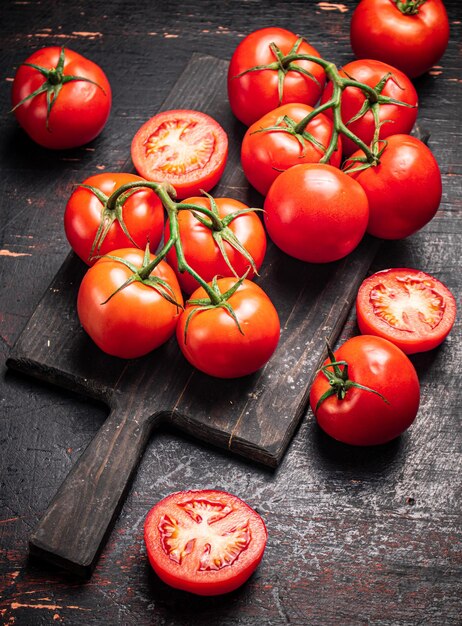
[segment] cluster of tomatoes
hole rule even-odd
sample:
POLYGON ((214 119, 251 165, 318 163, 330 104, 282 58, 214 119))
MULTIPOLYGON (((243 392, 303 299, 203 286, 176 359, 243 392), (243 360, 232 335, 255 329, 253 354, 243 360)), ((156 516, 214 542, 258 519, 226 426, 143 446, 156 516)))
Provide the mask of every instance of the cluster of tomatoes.
MULTIPOLYGON (((442 194, 440 168, 427 145, 410 134, 417 117, 418 97, 410 78, 424 72, 443 54, 448 33, 441 25, 441 14, 433 27, 429 16, 439 0, 396 2, 363 0, 352 18, 352 47, 359 58, 338 70, 302 38, 282 28, 264 28, 251 33, 239 43, 229 63, 228 92, 232 112, 248 127, 241 146, 242 169, 251 185, 264 196, 263 216, 233 198, 213 198, 209 193, 225 170, 229 141, 220 124, 200 111, 168 110, 153 117, 140 128, 131 143, 132 160, 139 175, 124 173, 97 174, 76 187, 65 208, 65 231, 73 250, 89 267, 79 289, 77 308, 82 326, 104 352, 122 358, 135 358, 155 349, 175 334, 183 354, 195 367, 212 376, 228 378, 244 376, 260 369, 276 350, 280 329, 277 311, 264 291, 253 281, 264 260, 268 236, 285 253, 308 263, 328 263, 350 255, 366 233, 382 239, 399 239, 415 233, 435 216, 442 194), (377 49, 378 37, 364 37, 364 28, 375 32, 384 25, 379 12, 391 12, 397 24, 421 10, 426 56, 377 49), (433 33, 433 46, 428 46, 428 32, 433 33)), ((398 267, 374 274, 362 283, 356 303, 360 335, 348 341, 326 360, 311 387, 310 402, 321 428, 336 439, 354 445, 381 444, 398 436, 414 421, 419 405, 419 380, 408 354, 439 346, 450 331, 455 319, 455 298, 440 281, 419 270, 398 267)), ((262 558, 267 532, 259 515, 237 498, 217 491, 176 493, 155 506, 147 518, 145 537, 151 564, 165 582, 198 593, 221 593, 235 588, 247 579, 262 558)), ((67 148, 86 143, 102 131, 111 107, 111 88, 101 69, 71 50, 47 47, 31 56, 19 69, 13 85, 13 106, 19 121, 35 141, 49 148, 67 148), (86 107, 78 128, 68 125, 70 107, 86 107)))

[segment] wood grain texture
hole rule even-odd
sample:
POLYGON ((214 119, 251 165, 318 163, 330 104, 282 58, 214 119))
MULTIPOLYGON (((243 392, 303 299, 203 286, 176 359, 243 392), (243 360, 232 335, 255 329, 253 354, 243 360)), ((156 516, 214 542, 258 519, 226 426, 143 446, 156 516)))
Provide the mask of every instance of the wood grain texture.
MULTIPOLYGON (((53 495, 106 418, 106 406, 9 371, 1 379, 0 439, 2 446, 0 474, 1 618, 6 624, 129 624, 312 625, 460 625, 461 608, 461 492, 462 438, 460 426, 461 391, 455 383, 460 365, 461 317, 447 340, 437 351, 413 357, 421 381, 422 401, 417 420, 409 432, 394 443, 374 450, 356 450, 334 443, 319 431, 308 411, 276 473, 163 429, 149 444, 131 490, 90 582, 83 584, 27 558, 27 540, 53 495), (152 503, 175 490, 204 487, 224 488, 244 498, 262 514, 269 529, 269 544, 261 565, 247 585, 226 598, 191 598, 162 584, 148 567, 142 537, 143 520, 152 503)), ((120 170, 126 161, 127 145, 141 123, 159 108, 194 51, 228 60, 241 36, 262 25, 278 24, 304 34, 324 56, 340 64, 353 59, 347 35, 354 1, 328 7, 316 2, 186 2, 168 3, 83 1, 70 6, 53 0, 46 3, 3 2, 1 29, 3 77, 12 78, 16 65, 38 46, 66 43, 100 63, 109 75, 114 91, 114 108, 104 133, 88 147, 62 154, 50 154, 32 145, 5 113, 0 150, 2 192, 0 238, 1 329, 3 362, 69 250, 62 228, 62 213, 73 184, 98 171, 120 170)), ((452 39, 438 69, 416 81, 420 99, 418 124, 431 130, 430 144, 443 173, 443 201, 435 219, 417 235, 382 247, 370 271, 401 265, 417 267, 442 279, 460 299, 460 222, 462 199, 460 160, 460 6, 458 0, 447 0, 452 39)), ((0 83, 1 110, 8 111, 11 81, 0 83)), ((343 328, 340 341, 357 332, 353 310, 343 328)))

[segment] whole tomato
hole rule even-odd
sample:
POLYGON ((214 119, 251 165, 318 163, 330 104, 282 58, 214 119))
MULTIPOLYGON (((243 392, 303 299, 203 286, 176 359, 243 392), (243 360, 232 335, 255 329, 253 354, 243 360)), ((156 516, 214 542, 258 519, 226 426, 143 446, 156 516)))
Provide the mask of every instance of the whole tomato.
MULTIPOLYGON (((398 69, 380 61, 366 59, 353 61, 345 65, 339 72, 341 76, 348 77, 374 88, 387 76, 381 94, 405 103, 411 106, 406 106, 395 104, 380 104, 379 108, 380 138, 383 139, 393 134, 409 133, 413 127, 417 117, 418 96, 415 88, 409 78, 398 69)), ((369 146, 374 137, 375 123, 372 110, 368 109, 360 118, 350 123, 347 123, 360 112, 366 100, 364 93, 356 86, 348 86, 343 90, 341 104, 341 118, 351 131, 369 146)), ((350 156, 358 147, 353 141, 346 137, 342 137, 342 147, 344 156, 350 156)), ((332 84, 328 82, 321 98, 321 103, 327 102, 332 95, 332 84)), ((326 114, 332 119, 332 109, 327 109, 326 114)))
MULTIPOLYGON (((174 272, 165 261, 161 261, 151 275, 151 281, 155 284, 148 284, 133 279, 136 270, 142 268, 145 260, 144 252, 134 247, 112 251, 111 256, 101 257, 85 274, 79 289, 77 303, 77 310, 80 321, 84 329, 101 350, 112 356, 129 359, 144 355, 158 347, 169 339, 174 333, 183 303, 181 291, 174 272), (131 279, 131 284, 124 284, 131 279)), ((152 261, 154 257, 150 255, 148 260, 152 261)))
POLYGON ((326 433, 335 439, 347 444, 362 446, 383 444, 397 437, 412 424, 417 414, 420 398, 420 385, 414 366, 406 355, 396 346, 385 338, 367 335, 359 335, 345 342, 333 355, 336 365, 331 365, 332 359, 326 359, 323 368, 317 374, 310 391, 310 404, 319 425, 326 433))
MULTIPOLYGON (((400 134, 388 137, 381 155, 379 164, 360 171, 352 172, 351 176, 357 180, 366 193, 369 203, 369 220, 366 232, 377 237, 387 239, 400 239, 408 236, 419 230, 433 218, 440 204, 442 193, 441 173, 437 161, 428 147, 421 141, 413 136, 400 134)), ((352 158, 364 156, 361 150, 352 155, 352 158)), ((357 162, 351 161, 353 168, 357 162)))
POLYGON ((18 68, 12 85, 12 103, 17 120, 32 140, 44 147, 54 149, 65 149, 77 147, 88 143, 100 134, 107 121, 110 112, 112 99, 111 88, 106 76, 99 66, 83 56, 67 48, 53 47, 46 47, 35 52, 18 68), (47 105, 51 98, 51 107, 47 105))
MULTIPOLYGON (((241 161, 244 173, 249 181, 262 195, 266 195, 272 183, 281 172, 296 164, 319 162, 323 156, 332 136, 333 126, 331 121, 321 113, 315 116, 302 131, 298 131, 297 126, 304 118, 314 110, 310 105, 291 103, 277 108, 265 115, 259 120, 250 126, 244 136, 241 148, 241 161)), ((336 167, 340 166, 342 154, 341 149, 341 141, 339 137, 337 148, 330 158, 329 163, 336 167)))
MULTIPOLYGON (((211 198, 202 196, 185 199, 184 203, 203 207, 210 210, 213 202, 219 220, 243 211, 220 230, 215 228, 208 217, 190 210, 179 210, 178 215, 179 233, 185 260, 207 283, 217 276, 242 276, 249 270, 248 278, 252 278, 261 266, 266 252, 266 234, 262 223, 258 215, 243 203, 230 198, 211 198), (228 264, 223 255, 223 248, 228 260, 228 264), (218 237, 221 241, 222 249, 217 241, 218 237)), ((190 273, 178 271, 178 260, 175 248, 170 248, 167 258, 170 264, 175 270, 181 287, 188 295, 200 285, 190 273)), ((168 240, 170 236, 170 223, 166 222, 164 240, 168 240)))
MULTIPOLYGON (((194 367, 211 376, 222 378, 233 378, 245 376, 255 372, 265 365, 275 350, 279 341, 280 329, 279 317, 273 304, 264 291, 253 281, 245 280, 227 301, 233 312, 222 306, 198 308, 194 301, 206 298, 206 292, 202 287, 196 290, 192 295, 180 317, 176 332, 178 342, 181 350, 185 357, 194 367)), ((236 284, 235 278, 221 278, 217 282, 220 293, 225 293, 236 284)))
MULTIPOLYGON (((92 265, 96 260, 96 256, 107 254, 115 249, 136 246, 143 249, 149 244, 151 251, 155 251, 162 237, 164 222, 164 212, 162 204, 153 190, 146 188, 134 189, 120 205, 120 219, 117 215, 119 208, 108 209, 106 202, 91 190, 82 186, 77 186, 67 202, 64 215, 64 228, 69 243, 78 256, 88 265, 92 265)), ((144 181, 138 176, 126 173, 103 173, 87 178, 82 185, 91 186, 109 198, 113 192, 127 183, 144 181)))
POLYGON ((324 263, 337 260, 349 254, 359 243, 365 233, 369 214, 367 197, 361 185, 335 167, 325 164, 304 164, 293 166, 278 176, 270 188, 264 203, 265 223, 269 236, 278 247, 286 253, 300 260, 315 263, 324 263))
POLYGON ((275 27, 258 29, 246 36, 237 47, 232 56, 228 71, 228 95, 231 108, 235 116, 247 126, 258 120, 266 113, 284 104, 291 102, 298 102, 314 105, 320 97, 325 81, 325 74, 323 68, 315 62, 303 60, 283 61, 282 59, 293 52, 319 57, 317 50, 304 40, 299 41, 299 37, 291 31, 275 27), (314 77, 309 76, 306 71, 314 77))
POLYGON ((449 40, 449 20, 442 0, 425 0, 418 2, 414 0, 402 0, 398 2, 387 0, 362 0, 353 13, 350 29, 351 44, 356 57, 379 60, 398 68, 410 77, 416 77, 424 73, 437 63, 445 51, 449 40))

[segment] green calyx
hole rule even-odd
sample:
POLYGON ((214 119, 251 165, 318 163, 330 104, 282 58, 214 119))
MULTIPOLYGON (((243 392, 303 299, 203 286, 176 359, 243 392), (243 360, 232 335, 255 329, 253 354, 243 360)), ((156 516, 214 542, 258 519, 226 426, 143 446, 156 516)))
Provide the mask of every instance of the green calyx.
POLYGON ((290 71, 295 71, 308 77, 316 83, 320 87, 319 81, 313 74, 304 68, 296 64, 294 61, 298 60, 298 50, 303 40, 300 36, 296 41, 287 55, 284 55, 278 46, 273 42, 269 44, 270 49, 275 58, 274 62, 264 65, 258 65, 243 71, 234 78, 238 78, 249 72, 264 70, 278 71, 278 94, 279 104, 282 104, 284 92, 284 81, 286 74, 290 71))
POLYGON ((64 74, 65 49, 63 46, 56 67, 50 69, 31 63, 24 63, 21 65, 34 68, 44 76, 45 80, 40 87, 20 101, 12 110, 13 112, 27 101, 31 100, 42 93, 46 93, 47 108, 46 127, 49 131, 49 120, 52 108, 58 97, 63 86, 72 81, 84 81, 89 82, 97 86, 105 93, 103 88, 96 82, 88 78, 81 76, 64 74))
POLYGON ((420 8, 427 0, 395 0, 395 4, 399 11, 405 15, 413 15, 418 14, 420 8))
POLYGON ((218 283, 217 277, 214 278, 211 285, 211 291, 208 292, 209 297, 200 299, 188 300, 187 305, 193 306, 187 315, 184 331, 184 342, 187 343, 187 333, 192 317, 201 312, 217 308, 223 308, 229 314, 236 324, 240 333, 244 335, 238 319, 232 306, 228 301, 231 297, 240 287, 248 274, 249 270, 234 283, 230 289, 223 293, 220 290, 218 283))
POLYGON ((182 203, 177 205, 178 210, 190 210, 196 219, 212 231, 212 236, 226 264, 234 276, 238 279, 238 275, 230 260, 226 249, 225 242, 227 243, 246 259, 254 273, 258 275, 257 267, 253 258, 246 248, 241 243, 229 226, 233 220, 240 216, 260 210, 260 209, 251 208, 239 210, 227 215, 224 217, 220 217, 215 199, 209 193, 201 192, 210 200, 210 210, 193 204, 186 204, 182 203))
POLYGON ((164 280, 157 276, 153 276, 151 267, 153 262, 150 261, 150 254, 149 245, 147 245, 144 254, 143 262, 141 269, 126 259, 112 255, 104 255, 104 257, 120 263, 124 265, 131 270, 132 275, 105 300, 102 305, 106 304, 110 300, 119 292, 127 287, 131 284, 137 282, 145 285, 156 290, 161 296, 181 310, 183 306, 175 300, 175 294, 171 286, 164 280))
POLYGON ((349 379, 348 364, 346 361, 337 361, 329 345, 327 343, 327 349, 330 362, 321 367, 319 371, 326 377, 329 383, 330 387, 319 399, 314 410, 315 415, 324 401, 335 395, 339 401, 343 401, 351 388, 355 388, 372 393, 380 397, 385 403, 389 404, 388 400, 381 394, 375 390, 349 379), (333 368, 331 372, 329 368, 333 368))
POLYGON ((312 144, 324 155, 326 152, 326 147, 322 144, 310 133, 306 131, 306 127, 310 120, 306 121, 306 117, 303 121, 303 124, 295 122, 293 119, 286 115, 285 115, 278 118, 273 126, 263 128, 253 131, 253 133, 270 132, 285 132, 295 137, 300 145, 302 159, 306 152, 306 143, 308 142, 312 144))

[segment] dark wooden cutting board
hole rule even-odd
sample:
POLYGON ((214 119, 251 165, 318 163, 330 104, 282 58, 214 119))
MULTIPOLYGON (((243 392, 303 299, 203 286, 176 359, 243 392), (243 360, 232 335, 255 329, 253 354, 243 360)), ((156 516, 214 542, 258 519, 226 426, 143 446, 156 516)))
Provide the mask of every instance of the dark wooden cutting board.
MULTIPOLYGON (((82 575, 89 575, 94 567, 98 553, 121 505, 140 457, 154 427, 167 422, 192 436, 271 467, 279 463, 306 408, 311 380, 325 353, 326 338, 333 344, 342 327, 360 284, 379 246, 379 241, 368 238, 347 258, 338 262, 319 266, 299 262, 285 255, 270 243, 258 282, 272 299, 279 313, 281 324, 281 338, 277 351, 265 368, 253 375, 236 380, 217 380, 196 371, 185 361, 174 339, 144 358, 128 361, 107 356, 96 348, 80 327, 75 308, 77 291, 86 267, 72 252, 67 258, 20 336, 7 361, 9 367, 55 384, 105 401, 111 409, 110 415, 59 490, 30 540, 31 552, 82 575)), ((233 197, 255 207, 262 207, 263 199, 250 188, 240 166, 240 143, 245 129, 233 116, 229 108, 226 92, 227 61, 194 54, 161 109, 184 108, 199 109, 213 116, 227 130, 230 140, 229 161, 223 178, 213 195, 233 197)))

